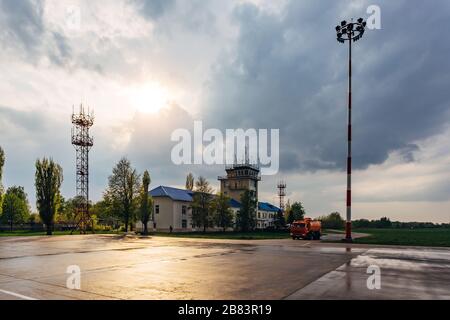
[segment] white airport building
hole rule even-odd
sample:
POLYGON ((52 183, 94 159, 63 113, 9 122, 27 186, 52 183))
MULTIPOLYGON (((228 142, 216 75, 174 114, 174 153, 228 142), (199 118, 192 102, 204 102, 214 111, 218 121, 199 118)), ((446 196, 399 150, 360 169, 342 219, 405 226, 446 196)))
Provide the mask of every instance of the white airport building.
MULTIPOLYGON (((161 231, 168 231, 172 228, 173 232, 183 232, 196 231, 192 222, 192 204, 195 191, 181 189, 165 186, 159 186, 149 192, 153 200, 153 219, 148 224, 148 230, 161 231)), ((230 205, 235 217, 241 206, 239 200, 242 193, 246 190, 253 190, 258 197, 258 183, 261 179, 259 173, 259 167, 247 163, 231 166, 226 168, 227 176, 218 178, 221 183, 220 192, 229 197, 230 197, 230 205)), ((265 229, 274 226, 274 221, 277 214, 280 209, 272 204, 265 202, 258 202, 258 209, 256 215, 256 229, 265 229)), ((137 221, 136 228, 138 232, 143 230, 143 224, 137 221)))

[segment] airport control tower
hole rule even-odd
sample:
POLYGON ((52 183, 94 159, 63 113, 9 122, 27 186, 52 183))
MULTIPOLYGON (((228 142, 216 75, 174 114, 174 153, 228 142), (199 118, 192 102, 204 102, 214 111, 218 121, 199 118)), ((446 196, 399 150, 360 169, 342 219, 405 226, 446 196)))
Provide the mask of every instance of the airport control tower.
POLYGON ((239 202, 240 202, 241 195, 244 191, 249 190, 255 191, 256 200, 258 197, 258 183, 261 179, 259 165, 251 164, 246 155, 246 160, 241 164, 236 163, 230 166, 226 166, 226 171, 227 175, 223 177, 219 177, 218 179, 221 183, 221 193, 239 202))

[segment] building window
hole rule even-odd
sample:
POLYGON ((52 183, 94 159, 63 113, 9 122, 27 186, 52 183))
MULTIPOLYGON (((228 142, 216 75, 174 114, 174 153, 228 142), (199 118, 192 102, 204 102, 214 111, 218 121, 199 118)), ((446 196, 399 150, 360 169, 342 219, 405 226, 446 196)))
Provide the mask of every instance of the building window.
POLYGON ((187 206, 182 206, 182 215, 186 215, 186 209, 187 211, 186 207, 187 206))
POLYGON ((160 209, 159 205, 155 205, 155 214, 159 214, 160 213, 160 209))
POLYGON ((188 220, 184 219, 182 221, 182 227, 183 229, 187 228, 187 221, 188 220))

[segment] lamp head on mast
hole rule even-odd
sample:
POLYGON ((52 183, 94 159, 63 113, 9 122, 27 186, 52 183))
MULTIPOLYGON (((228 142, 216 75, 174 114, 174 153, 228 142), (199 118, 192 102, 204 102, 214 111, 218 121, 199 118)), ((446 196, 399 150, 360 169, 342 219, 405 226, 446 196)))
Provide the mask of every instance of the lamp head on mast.
POLYGON ((337 35, 337 41, 341 43, 345 43, 345 41, 353 41, 355 42, 362 38, 365 31, 366 23, 363 18, 359 18, 356 22, 350 21, 352 22, 343 21, 335 28, 337 35))

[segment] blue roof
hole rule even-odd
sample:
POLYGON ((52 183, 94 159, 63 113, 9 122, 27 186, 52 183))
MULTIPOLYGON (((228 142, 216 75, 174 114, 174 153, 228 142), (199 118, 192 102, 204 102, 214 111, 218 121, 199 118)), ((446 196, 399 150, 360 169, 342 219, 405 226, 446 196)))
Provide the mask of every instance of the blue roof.
POLYGON ((280 209, 277 207, 269 203, 265 202, 259 202, 258 205, 258 209, 264 211, 274 212, 278 212, 280 209))
POLYGON ((180 189, 164 186, 160 186, 150 191, 150 195, 153 197, 168 197, 176 201, 183 201, 190 202, 194 199, 192 198, 193 194, 193 191, 180 189))
POLYGON ((233 208, 240 208, 241 206, 241 204, 237 201, 236 200, 231 198, 230 201, 230 206, 233 208))
MULTIPOLYGON (((168 197, 175 201, 179 201, 192 202, 193 200, 193 196, 194 192, 193 191, 164 186, 159 186, 149 192, 152 197, 168 197)), ((280 209, 272 204, 265 202, 258 202, 258 210, 273 212, 278 212, 280 209)), ((230 206, 233 208, 240 208, 241 206, 240 202, 239 202, 234 199, 230 199, 230 206)))

